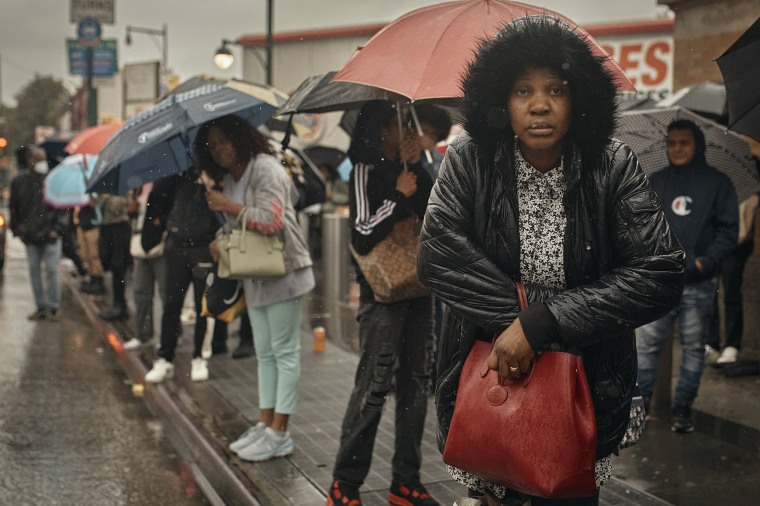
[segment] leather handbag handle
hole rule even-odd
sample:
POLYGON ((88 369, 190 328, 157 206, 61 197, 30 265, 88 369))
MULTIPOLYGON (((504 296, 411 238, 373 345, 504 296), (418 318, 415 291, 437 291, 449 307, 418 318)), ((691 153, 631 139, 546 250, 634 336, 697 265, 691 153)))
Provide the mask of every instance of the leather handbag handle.
POLYGON ((241 232, 239 236, 239 244, 238 246, 241 253, 245 253, 246 248, 245 241, 245 232, 247 225, 247 219, 249 208, 244 206, 242 213, 241 221, 240 219, 241 224, 240 226, 241 232))
MULTIPOLYGON (((517 293, 519 307, 521 311, 526 309, 528 306, 528 300, 523 281, 514 281, 517 293)), ((523 382, 522 386, 526 388, 529 383, 535 368, 535 360, 534 358, 529 374, 524 378, 517 382, 523 382)), ((499 384, 504 385, 508 382, 506 378, 502 378, 498 376, 498 371, 494 371, 497 376, 499 384)), ((484 364, 484 368, 481 372, 481 377, 485 377, 490 370, 486 364, 484 364)), ((499 334, 495 334, 492 339, 491 346, 495 345, 495 341, 499 334)))
POLYGON ((524 283, 520 281, 515 281, 515 286, 517 290, 518 301, 520 310, 525 310, 528 306, 528 301, 527 296, 525 290, 524 283))

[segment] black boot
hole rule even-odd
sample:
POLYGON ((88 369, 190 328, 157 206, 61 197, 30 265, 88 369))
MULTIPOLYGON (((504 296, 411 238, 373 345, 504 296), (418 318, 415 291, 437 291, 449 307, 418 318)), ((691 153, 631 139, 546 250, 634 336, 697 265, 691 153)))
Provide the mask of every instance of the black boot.
POLYGON ((105 288, 102 276, 92 276, 88 283, 84 283, 80 290, 84 293, 90 295, 105 295, 105 288))
POLYGON ((100 318, 107 321, 124 320, 129 318, 128 312, 125 303, 114 303, 112 309, 100 313, 100 318))

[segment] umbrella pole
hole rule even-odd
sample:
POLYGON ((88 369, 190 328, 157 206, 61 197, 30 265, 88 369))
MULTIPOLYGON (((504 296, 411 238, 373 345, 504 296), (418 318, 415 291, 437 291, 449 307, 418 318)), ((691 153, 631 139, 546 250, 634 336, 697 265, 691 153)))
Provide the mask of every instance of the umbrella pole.
POLYGON ((294 113, 291 113, 288 121, 283 139, 281 143, 282 150, 284 150, 288 148, 292 133, 293 129, 293 123, 294 113))
MULTIPOLYGON (((413 119, 415 123, 417 132, 421 138, 424 134, 422 130, 420 122, 413 103, 410 105, 410 109, 413 119)), ((425 148, 425 153, 428 163, 433 163, 433 159, 431 154, 429 150, 425 148)))
MULTIPOLYGON (((400 102, 396 102, 397 121, 398 125, 400 140, 402 144, 404 140, 403 135, 403 123, 401 111, 401 106, 400 102)), ((408 169, 406 161, 403 162, 404 170, 408 169)))

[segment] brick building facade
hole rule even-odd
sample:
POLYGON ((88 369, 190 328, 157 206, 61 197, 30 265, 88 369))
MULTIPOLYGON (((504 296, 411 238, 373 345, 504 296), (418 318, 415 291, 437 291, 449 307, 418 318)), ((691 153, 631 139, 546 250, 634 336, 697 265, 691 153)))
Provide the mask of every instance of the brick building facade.
POLYGON ((658 0, 658 4, 668 6, 675 14, 675 22, 673 28, 674 52, 674 67, 673 90, 705 80, 723 81, 722 76, 714 59, 721 55, 760 15, 760 0, 658 0))

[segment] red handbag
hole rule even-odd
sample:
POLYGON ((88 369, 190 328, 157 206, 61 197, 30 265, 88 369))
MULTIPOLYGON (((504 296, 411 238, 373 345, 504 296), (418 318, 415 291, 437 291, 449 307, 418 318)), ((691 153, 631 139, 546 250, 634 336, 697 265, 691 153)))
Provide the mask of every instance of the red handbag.
MULTIPOLYGON (((592 496, 596 493, 595 471, 596 449, 596 420, 590 392, 581 357, 565 352, 546 352, 539 355, 528 375, 518 381, 504 380, 485 364, 492 349, 492 343, 476 341, 467 357, 461 373, 454 411, 443 453, 443 462, 490 482, 533 496, 548 498, 576 498, 592 496)), ((521 309, 527 308, 527 298, 521 283, 517 283, 521 309)))

